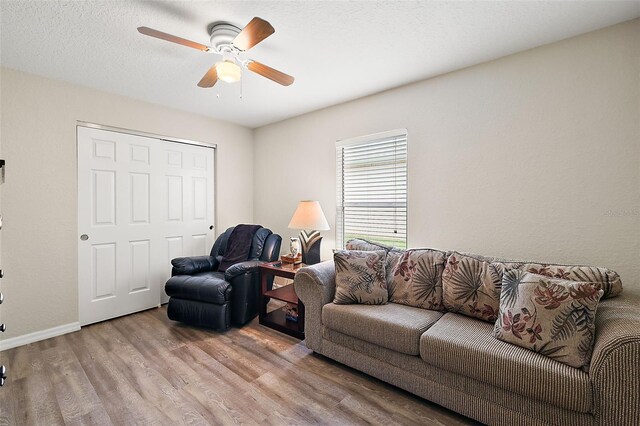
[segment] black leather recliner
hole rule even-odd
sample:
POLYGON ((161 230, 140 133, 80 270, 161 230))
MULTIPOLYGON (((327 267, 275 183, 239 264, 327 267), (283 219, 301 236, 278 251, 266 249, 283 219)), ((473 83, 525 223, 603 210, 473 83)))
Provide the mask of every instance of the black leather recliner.
MULTIPOLYGON (((278 260, 282 238, 264 227, 257 230, 253 238, 248 261, 237 263, 228 268, 223 272, 216 272, 227 248, 227 240, 235 227, 231 227, 217 238, 209 256, 183 257, 172 260, 172 276, 165 285, 165 292, 170 297, 167 310, 169 319, 223 331, 228 330, 231 324, 241 326, 252 320, 258 312, 260 282, 258 264, 278 260)), ((270 290, 273 280, 267 283, 270 290)))

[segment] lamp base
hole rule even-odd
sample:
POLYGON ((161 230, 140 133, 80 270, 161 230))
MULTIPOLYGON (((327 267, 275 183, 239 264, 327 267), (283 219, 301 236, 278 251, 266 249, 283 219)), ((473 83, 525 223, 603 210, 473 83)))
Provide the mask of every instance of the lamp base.
POLYGON ((302 230, 300 233, 300 240, 302 247, 302 263, 309 265, 315 264, 320 262, 320 250, 321 242, 322 238, 319 231, 308 231, 302 230))

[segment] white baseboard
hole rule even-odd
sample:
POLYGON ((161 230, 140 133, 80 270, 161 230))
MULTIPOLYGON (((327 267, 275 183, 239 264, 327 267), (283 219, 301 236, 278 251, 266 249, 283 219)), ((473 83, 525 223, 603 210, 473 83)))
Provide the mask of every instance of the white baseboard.
POLYGON ((80 326, 79 322, 74 322, 72 323, 66 324, 43 330, 18 336, 11 338, 0 340, 0 351, 1 351, 47 339, 68 333, 80 330, 80 326))

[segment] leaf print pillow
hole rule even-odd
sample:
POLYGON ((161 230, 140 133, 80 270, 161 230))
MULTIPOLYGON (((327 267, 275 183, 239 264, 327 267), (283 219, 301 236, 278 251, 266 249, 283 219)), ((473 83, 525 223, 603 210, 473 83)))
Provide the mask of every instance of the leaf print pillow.
POLYGON ((496 338, 534 351, 576 368, 586 367, 590 364, 595 330, 595 317, 597 305, 604 291, 592 283, 571 281, 539 275, 515 269, 504 272, 501 292, 499 317, 495 324, 494 333, 496 338))
POLYGON ((336 270, 336 291, 333 303, 340 304, 367 304, 372 305, 388 303, 388 295, 385 264, 387 252, 383 250, 375 251, 361 251, 335 250, 334 255, 334 262, 336 270))
POLYGON ((455 252, 451 252, 447 260, 442 280, 444 306, 447 310, 486 321, 493 322, 497 319, 502 278, 504 264, 497 262, 491 262, 481 257, 480 258, 455 252))
POLYGON ((431 310, 443 310, 442 297, 442 276, 447 258, 445 252, 432 249, 411 249, 403 252, 389 275, 389 297, 391 302, 431 310))

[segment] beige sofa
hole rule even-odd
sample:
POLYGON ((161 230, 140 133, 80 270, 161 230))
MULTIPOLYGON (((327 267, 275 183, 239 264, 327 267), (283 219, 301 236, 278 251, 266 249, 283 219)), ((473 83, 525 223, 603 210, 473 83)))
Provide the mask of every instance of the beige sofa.
POLYGON ((335 291, 335 271, 333 260, 300 269, 294 282, 296 292, 305 305, 305 325, 306 345, 314 351, 462 414, 487 424, 510 425, 640 425, 640 298, 623 295, 600 302, 596 317, 596 336, 592 360, 588 372, 568 366, 529 350, 493 338, 493 324, 450 312, 439 312, 392 303, 385 305, 339 305, 332 303, 335 291))

